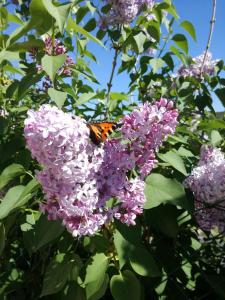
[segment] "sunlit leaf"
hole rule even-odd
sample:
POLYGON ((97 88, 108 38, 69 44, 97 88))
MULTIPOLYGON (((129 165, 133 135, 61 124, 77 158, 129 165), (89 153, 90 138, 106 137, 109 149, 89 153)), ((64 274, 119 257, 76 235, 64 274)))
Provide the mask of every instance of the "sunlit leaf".
POLYGON ((0 189, 4 187, 9 182, 20 175, 24 174, 25 172, 25 170, 23 166, 18 164, 11 164, 11 165, 5 168, 2 172, 0 176, 0 189))
POLYGON ((183 161, 181 157, 175 151, 171 150, 172 151, 169 151, 164 154, 158 153, 158 156, 164 161, 168 163, 172 166, 177 170, 186 176, 187 176, 187 172, 183 161))
POLYGON ((197 41, 195 28, 192 23, 186 20, 184 21, 179 25, 182 27, 188 32, 195 41, 197 41))
POLYGON ((67 93, 60 91, 57 90, 53 88, 49 88, 48 91, 48 93, 51 99, 56 103, 59 108, 63 108, 61 107, 63 106, 65 102, 67 97, 67 93))
POLYGON ((72 30, 76 33, 82 34, 83 35, 87 38, 98 44, 103 47, 104 47, 104 46, 100 40, 94 36, 92 35, 82 27, 78 25, 71 19, 69 19, 67 27, 68 27, 68 29, 72 30))
POLYGON ((177 34, 173 36, 172 39, 180 49, 182 49, 187 55, 188 53, 188 42, 186 38, 183 34, 177 34))
POLYGON ((126 270, 119 275, 114 275, 111 279, 110 284, 110 288, 112 295, 113 296, 115 300, 141 300, 141 286, 139 281, 135 275, 134 274, 134 273, 129 270, 126 270))
POLYGON ((66 60, 66 55, 64 54, 60 54, 62 55, 52 56, 46 55, 42 58, 41 63, 42 61, 42 67, 44 71, 48 74, 52 82, 54 82, 55 77, 59 69, 62 67, 66 60))
POLYGON ((64 27, 67 20, 68 16, 71 6, 71 4, 65 4, 57 6, 54 5, 51 0, 42 0, 43 2, 43 4, 48 12, 56 21, 60 31, 62 35, 63 33, 64 27))
POLYGON ((179 182, 174 179, 167 178, 160 174, 158 174, 154 173, 147 177, 146 182, 145 191, 145 195, 147 200, 145 204, 145 209, 149 209, 157 206, 163 203, 167 203, 175 205, 178 205, 186 209, 190 209, 190 206, 185 196, 185 192, 183 186, 179 182))

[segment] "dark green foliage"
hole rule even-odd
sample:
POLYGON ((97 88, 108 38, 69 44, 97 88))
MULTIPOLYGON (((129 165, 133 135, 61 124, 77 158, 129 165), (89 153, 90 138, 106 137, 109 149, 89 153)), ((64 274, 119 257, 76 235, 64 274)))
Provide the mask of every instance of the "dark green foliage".
POLYGON ((173 23, 179 22, 176 9, 170 0, 165 0, 155 6, 153 12, 154 18, 150 21, 142 14, 130 25, 111 27, 107 29, 98 29, 99 14, 109 12, 110 6, 96 8, 91 1, 73 1, 69 3, 47 0, 24 0, 16 7, 17 15, 11 13, 12 1, 5 1, 0 6, 0 27, 2 34, 0 38, 0 256, 0 300, 17 299, 95 300, 102 299, 128 300, 161 299, 225 299, 225 267, 224 262, 225 240, 218 232, 205 233, 199 229, 194 216, 194 196, 183 188, 183 181, 198 161, 200 146, 205 143, 224 148, 225 121, 223 116, 217 117, 212 106, 212 92, 225 104, 225 79, 219 75, 224 68, 222 61, 217 64, 215 76, 200 78, 170 78, 177 64, 182 63, 188 66, 191 62, 188 52, 188 38, 197 39, 194 26, 189 21, 183 20, 175 33, 173 23), (72 112, 89 120, 104 119, 107 112, 112 120, 118 120, 138 103, 150 102, 161 97, 172 99, 179 111, 179 122, 176 133, 159 150, 157 167, 145 180, 146 201, 143 214, 139 217, 135 226, 127 226, 118 222, 104 226, 101 232, 92 237, 75 238, 67 232, 59 221, 50 221, 39 210, 39 204, 45 200, 42 190, 35 178, 35 171, 41 168, 26 149, 23 128, 28 109, 37 109, 44 103, 55 104, 65 111, 72 112), (102 59, 90 51, 89 42, 94 43, 99 47, 108 47, 117 60, 118 73, 126 73, 130 81, 127 94, 123 93, 114 87, 101 87, 89 64, 102 59), (66 80, 59 70, 65 62, 66 55, 51 56, 44 53, 43 34, 60 39, 68 50, 76 53, 76 63, 69 68, 73 75, 66 80), (49 76, 54 85, 47 91, 38 91, 45 76, 49 76), (30 59, 29 53, 34 48, 38 51, 34 62, 30 59), (19 27, 9 34, 5 32, 14 22, 19 27), (156 55, 148 55, 148 49, 159 49, 156 55), (36 63, 43 66, 38 73, 36 63), (138 100, 133 103, 134 92, 138 100))

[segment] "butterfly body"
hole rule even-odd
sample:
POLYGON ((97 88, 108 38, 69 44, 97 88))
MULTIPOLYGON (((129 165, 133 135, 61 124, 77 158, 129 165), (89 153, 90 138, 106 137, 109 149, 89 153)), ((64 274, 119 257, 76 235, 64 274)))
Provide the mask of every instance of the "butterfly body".
POLYGON ((101 144, 100 143, 105 141, 110 133, 111 133, 116 129, 117 125, 115 122, 111 122, 105 121, 104 122, 88 123, 87 125, 90 130, 90 137, 93 143, 97 145, 101 144))

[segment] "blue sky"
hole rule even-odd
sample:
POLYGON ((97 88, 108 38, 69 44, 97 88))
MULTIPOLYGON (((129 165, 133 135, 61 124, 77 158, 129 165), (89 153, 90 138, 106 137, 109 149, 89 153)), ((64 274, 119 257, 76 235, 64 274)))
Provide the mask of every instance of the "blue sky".
MULTIPOLYGON (((184 20, 188 20, 192 22, 196 29, 197 37, 197 44, 189 37, 189 52, 191 56, 196 56, 202 53, 205 49, 209 32, 210 21, 212 13, 212 0, 174 0, 173 2, 177 9, 180 18, 179 22, 184 20)), ((213 59, 223 59, 225 62, 225 0, 217 0, 216 22, 210 49, 213 55, 213 59)), ((92 69, 96 75, 101 84, 106 87, 108 79, 109 78, 112 65, 113 53, 110 49, 102 49, 97 45, 92 44, 90 49, 99 59, 98 65, 92 65, 92 69)), ((116 92, 126 92, 129 83, 129 79, 125 73, 114 77, 112 90, 116 92)), ((225 109, 215 95, 214 100, 214 107, 216 111, 222 111, 225 109)), ((177 32, 182 32, 182 30, 177 26, 175 26, 177 32)))

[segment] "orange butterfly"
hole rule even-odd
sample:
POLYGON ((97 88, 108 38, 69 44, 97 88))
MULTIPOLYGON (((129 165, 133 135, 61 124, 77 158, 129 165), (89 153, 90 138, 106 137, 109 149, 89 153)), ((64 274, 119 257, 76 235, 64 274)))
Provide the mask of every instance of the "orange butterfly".
POLYGON ((90 130, 90 137, 93 143, 97 145, 98 145, 102 142, 104 142, 107 138, 108 134, 112 133, 116 128, 118 123, 112 122, 102 121, 104 122, 88 123, 87 125, 90 130))

